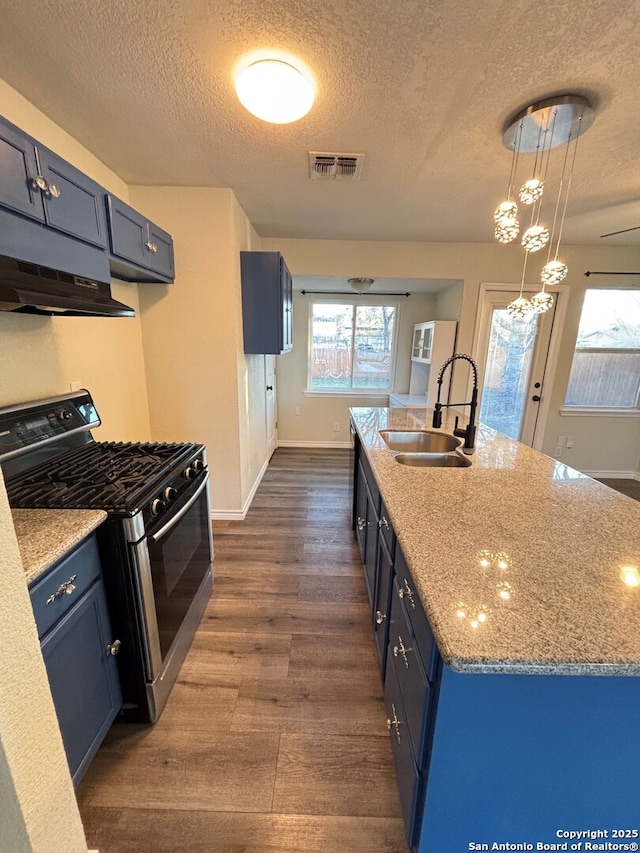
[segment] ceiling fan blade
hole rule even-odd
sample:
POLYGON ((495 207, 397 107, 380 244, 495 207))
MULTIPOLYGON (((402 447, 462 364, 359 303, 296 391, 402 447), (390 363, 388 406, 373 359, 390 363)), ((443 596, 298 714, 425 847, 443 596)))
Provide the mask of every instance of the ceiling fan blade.
POLYGON ((612 232, 606 234, 600 235, 600 239, 601 238, 618 235, 619 234, 626 233, 631 231, 640 229, 640 226, 635 226, 630 228, 624 229, 618 231, 612 232))

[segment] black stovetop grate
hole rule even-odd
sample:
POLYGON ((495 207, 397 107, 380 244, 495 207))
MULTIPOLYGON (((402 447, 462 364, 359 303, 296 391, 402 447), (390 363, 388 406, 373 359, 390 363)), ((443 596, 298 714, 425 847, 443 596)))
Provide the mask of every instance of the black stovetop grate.
POLYGON ((19 476, 6 484, 10 505, 15 508, 88 509, 102 509, 113 512, 130 512, 142 505, 148 492, 158 488, 182 459, 187 460, 199 447, 194 444, 92 442, 19 476))

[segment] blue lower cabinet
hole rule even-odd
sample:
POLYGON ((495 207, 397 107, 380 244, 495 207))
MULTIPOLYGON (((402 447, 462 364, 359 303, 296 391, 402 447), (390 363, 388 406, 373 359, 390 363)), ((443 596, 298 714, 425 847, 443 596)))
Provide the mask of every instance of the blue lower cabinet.
POLYGON ((31 599, 41 639, 41 648, 60 729, 74 785, 78 785, 122 705, 122 700, 116 658, 120 643, 112 636, 102 574, 96 575, 97 550, 94 537, 90 537, 31 589, 31 599), (60 608, 53 623, 49 614, 55 612, 60 608), (42 595, 45 591, 48 595, 42 604, 42 595))
POLYGON ((418 767, 422 766, 431 695, 429 683, 425 675, 418 652, 416 639, 408 625, 399 596, 399 589, 397 579, 393 585, 394 589, 391 606, 391 615, 389 627, 389 654, 394 658, 393 662, 406 713, 407 728, 417 760, 418 767))
POLYGON ((396 674, 393 660, 390 656, 387 661, 384 690, 385 706, 396 775, 408 844, 412 847, 418 834, 418 807, 420 788, 420 776, 417 769, 409 735, 405 711, 396 674))

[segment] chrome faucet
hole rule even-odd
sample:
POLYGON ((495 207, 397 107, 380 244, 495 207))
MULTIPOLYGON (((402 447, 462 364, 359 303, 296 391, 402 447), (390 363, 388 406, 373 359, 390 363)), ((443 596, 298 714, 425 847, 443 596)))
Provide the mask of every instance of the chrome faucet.
POLYGON ((469 355, 456 353, 447 359, 440 368, 437 381, 438 386, 437 401, 434 408, 432 426, 439 429, 442 424, 442 408, 449 407, 470 406, 470 415, 467 428, 458 428, 459 419, 456 415, 453 435, 464 438, 463 451, 468 454, 472 453, 474 448, 476 430, 475 419, 477 406, 478 388, 478 376, 476 363, 469 355), (463 403, 441 403, 440 398, 442 389, 443 377, 447 367, 459 359, 468 361, 473 371, 473 387, 471 401, 463 403))

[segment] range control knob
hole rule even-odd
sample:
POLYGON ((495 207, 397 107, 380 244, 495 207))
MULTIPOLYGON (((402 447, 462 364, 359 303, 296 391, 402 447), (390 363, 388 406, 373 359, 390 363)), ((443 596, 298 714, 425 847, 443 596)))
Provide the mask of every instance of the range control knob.
POLYGON ((193 461, 192 466, 195 471, 198 472, 202 471, 204 467, 204 465, 203 461, 199 458, 198 458, 193 461))
POLYGON ((67 421, 71 420, 72 416, 71 411, 64 409, 62 409, 57 412, 57 416, 58 420, 63 421, 67 421))
POLYGON ((165 501, 157 498, 152 501, 151 506, 151 512, 153 516, 156 516, 163 512, 166 507, 165 501))
POLYGON ((196 476, 197 472, 195 471, 194 467, 190 466, 184 470, 183 475, 186 480, 193 480, 196 476))
POLYGON ((177 490, 173 487, 170 486, 165 488, 163 494, 164 500, 168 503, 174 500, 177 496, 177 490))

